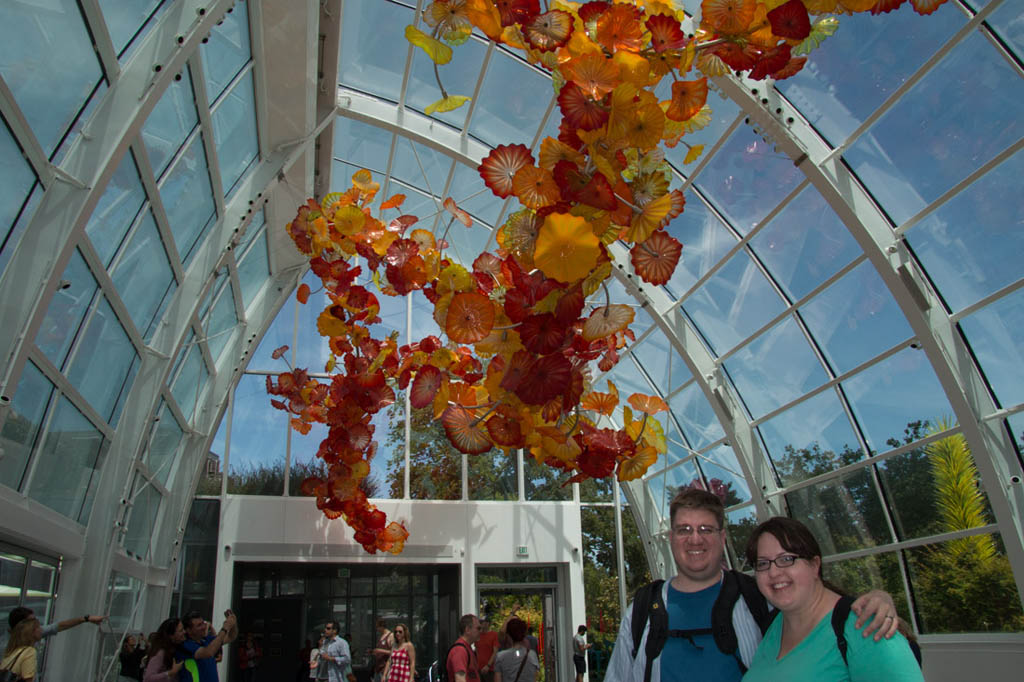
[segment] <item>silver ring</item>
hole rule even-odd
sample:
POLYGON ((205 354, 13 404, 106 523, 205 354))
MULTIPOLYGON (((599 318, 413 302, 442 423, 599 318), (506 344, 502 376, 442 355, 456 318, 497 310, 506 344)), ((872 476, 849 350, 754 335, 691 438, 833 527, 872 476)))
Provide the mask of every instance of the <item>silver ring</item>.
POLYGON ((890 620, 893 619, 893 616, 886 616, 885 618, 886 620, 890 620))

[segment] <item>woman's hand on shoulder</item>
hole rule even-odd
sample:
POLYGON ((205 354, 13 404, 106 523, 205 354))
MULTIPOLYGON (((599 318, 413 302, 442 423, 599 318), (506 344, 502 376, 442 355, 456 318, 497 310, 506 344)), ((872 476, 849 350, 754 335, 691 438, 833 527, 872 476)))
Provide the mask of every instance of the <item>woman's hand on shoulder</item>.
POLYGON ((183 666, 183 661, 179 660, 175 660, 172 665, 169 671, 169 676, 173 677, 177 675, 183 666))

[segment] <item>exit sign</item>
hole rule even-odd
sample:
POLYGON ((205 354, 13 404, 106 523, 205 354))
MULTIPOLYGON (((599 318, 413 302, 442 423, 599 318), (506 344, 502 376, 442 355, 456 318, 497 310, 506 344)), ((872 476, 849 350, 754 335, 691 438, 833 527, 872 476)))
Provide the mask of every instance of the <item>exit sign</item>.
POLYGON ((528 547, 526 546, 516 546, 516 557, 529 557, 528 547))

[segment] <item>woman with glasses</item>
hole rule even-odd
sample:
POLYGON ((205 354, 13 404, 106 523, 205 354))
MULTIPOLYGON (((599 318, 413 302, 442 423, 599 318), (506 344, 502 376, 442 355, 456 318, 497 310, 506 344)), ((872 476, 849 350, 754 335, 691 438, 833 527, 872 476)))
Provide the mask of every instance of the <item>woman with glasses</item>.
POLYGON ((874 642, 855 628, 856 615, 851 613, 842 627, 847 647, 845 659, 839 648, 836 632, 832 626, 832 612, 843 595, 823 580, 821 550, 812 533, 799 521, 783 517, 774 517, 758 526, 751 535, 746 548, 747 562, 754 567, 758 587, 767 600, 780 612, 768 629, 756 652, 743 682, 763 682, 784 679, 790 682, 827 682, 881 680, 896 682, 923 682, 921 670, 905 638, 898 634, 891 639, 874 642))
POLYGON ((393 646, 383 674, 384 682, 411 682, 415 668, 415 648, 410 639, 410 634, 406 625, 398 623, 393 632, 393 646))

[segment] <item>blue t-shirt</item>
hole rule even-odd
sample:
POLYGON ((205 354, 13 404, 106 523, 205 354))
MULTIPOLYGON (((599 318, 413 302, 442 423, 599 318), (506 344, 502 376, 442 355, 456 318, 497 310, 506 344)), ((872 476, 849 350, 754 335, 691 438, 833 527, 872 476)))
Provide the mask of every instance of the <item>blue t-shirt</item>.
POLYGON ((922 672, 905 638, 898 632, 892 639, 875 642, 872 637, 865 639, 855 627, 856 615, 852 612, 845 623, 844 634, 848 644, 846 665, 843 661, 831 623, 831 612, 828 612, 806 637, 784 656, 778 660, 784 617, 777 617, 767 631, 751 663, 750 670, 743 678, 743 682, 776 682, 781 679, 790 682, 875 682, 880 679, 889 682, 923 682, 922 672))
POLYGON ((198 649, 206 646, 216 638, 212 635, 207 635, 199 642, 189 639, 180 645, 176 654, 176 660, 184 660, 185 662, 179 674, 179 682, 219 682, 215 656, 202 659, 196 659, 195 655, 198 649))
MULTIPOLYGON (((692 641, 684 637, 668 637, 660 657, 660 675, 662 682, 739 682, 741 674, 737 659, 723 653, 718 649, 711 634, 692 636, 692 641)), ((721 590, 721 581, 714 585, 698 592, 688 593, 678 591, 669 584, 666 607, 668 612, 669 630, 711 629, 712 608, 721 590)))

